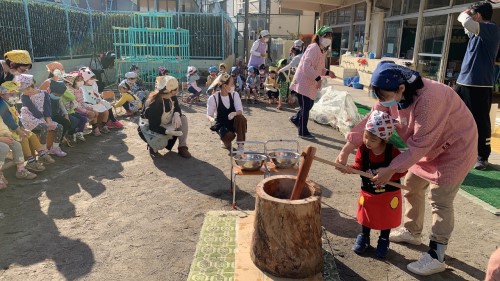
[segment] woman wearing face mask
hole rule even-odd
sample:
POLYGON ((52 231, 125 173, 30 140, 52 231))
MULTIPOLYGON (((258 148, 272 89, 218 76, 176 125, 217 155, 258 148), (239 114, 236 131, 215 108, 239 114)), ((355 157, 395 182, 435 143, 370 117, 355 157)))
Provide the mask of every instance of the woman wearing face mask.
POLYGON ((290 89, 296 96, 299 103, 299 111, 289 119, 298 129, 298 136, 307 139, 313 139, 315 138, 309 131, 307 127, 309 117, 309 113, 314 103, 318 90, 321 86, 321 76, 326 75, 335 79, 335 74, 324 67, 327 54, 327 50, 331 44, 333 34, 331 27, 323 26, 316 33, 311 44, 307 48, 302 57, 290 87, 290 89))
MULTIPOLYGON (((445 250, 454 227, 453 202, 461 184, 477 159, 477 130, 473 116, 457 94, 449 87, 441 83, 420 77, 419 73, 390 62, 381 62, 372 75, 371 86, 374 96, 380 101, 371 109, 386 112, 400 121, 395 130, 407 145, 408 149, 392 160, 388 168, 380 168, 372 181, 377 185, 385 184, 396 173, 408 170, 404 183, 410 190, 405 193, 406 210, 403 228, 391 233, 389 241, 402 242, 420 245, 424 219, 426 188, 430 189, 428 197, 432 205, 432 221, 430 235, 429 251, 423 254, 421 259, 407 265, 408 270, 418 275, 428 275, 444 271, 446 267, 444 260, 445 250)), ((352 129, 346 138, 347 142, 335 162, 345 165, 351 152, 362 143, 362 131, 367 121, 366 116, 362 122, 352 129)))
MULTIPOLYGON (((221 144, 223 148, 230 149, 232 140, 236 137, 237 141, 246 141, 247 121, 243 114, 242 102, 238 93, 234 91, 234 83, 231 75, 224 73, 218 76, 209 88, 215 88, 219 87, 220 91, 214 93, 207 101, 207 116, 209 120, 213 125, 209 128, 218 134, 221 140, 221 144)), ((242 150, 244 148, 239 144, 238 149, 242 150)))
POLYGON ((32 68, 32 61, 30 56, 28 52, 24 50, 12 50, 4 54, 4 60, 0 60, 1 67, 0 68, 0 84, 9 81, 13 81, 14 77, 24 73, 28 70, 32 68))
POLYGON ((46 66, 48 73, 49 71, 48 79, 47 79, 40 85, 39 89, 43 91, 46 91, 50 93, 50 82, 53 81, 62 81, 63 79, 64 73, 65 75, 64 67, 61 63, 57 62, 52 62, 46 65, 46 66))
POLYGON ((302 50, 303 42, 300 40, 295 40, 294 45, 290 50, 291 59, 290 63, 279 70, 279 73, 284 73, 288 71, 293 70, 298 67, 303 54, 302 55, 302 50))
POLYGON ((268 30, 262 30, 260 33, 259 39, 254 42, 251 48, 250 53, 250 58, 248 64, 248 66, 253 66, 258 69, 259 65, 265 64, 267 55, 268 43, 270 39, 270 34, 268 30))
POLYGON ((179 139, 178 150, 178 154, 184 158, 190 158, 191 156, 187 146, 188 126, 188 121, 186 116, 182 114, 180 106, 176 96, 179 86, 178 80, 172 76, 158 76, 155 82, 155 91, 150 94, 145 104, 145 108, 143 118, 148 120, 142 119, 139 128, 139 134, 143 140, 147 142, 149 151, 151 156, 155 156, 159 150, 164 148, 171 150, 177 138, 179 139))

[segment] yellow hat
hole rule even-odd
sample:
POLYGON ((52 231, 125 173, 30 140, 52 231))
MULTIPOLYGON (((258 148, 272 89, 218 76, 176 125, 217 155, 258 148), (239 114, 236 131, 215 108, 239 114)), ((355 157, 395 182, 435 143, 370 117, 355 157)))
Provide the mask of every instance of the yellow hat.
POLYGON ((13 91, 18 92, 19 90, 20 83, 18 82, 11 81, 7 81, 1 84, 2 88, 3 87, 9 92, 13 91))
POLYGON ((271 66, 269 68, 269 72, 273 71, 276 72, 277 72, 277 67, 271 66))
POLYGON ((220 63, 219 65, 219 69, 221 67, 225 67, 223 68, 227 69, 227 65, 224 63, 220 63))
POLYGON ((9 60, 14 63, 21 64, 32 64, 32 61, 28 51, 24 50, 13 50, 8 52, 7 51, 4 55, 4 58, 9 60))

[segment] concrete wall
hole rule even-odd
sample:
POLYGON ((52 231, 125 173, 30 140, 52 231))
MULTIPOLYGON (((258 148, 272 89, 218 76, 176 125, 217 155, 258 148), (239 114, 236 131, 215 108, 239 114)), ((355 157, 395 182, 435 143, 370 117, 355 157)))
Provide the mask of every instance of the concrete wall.
POLYGON ((300 33, 303 34, 314 34, 315 32, 314 28, 315 22, 315 12, 313 11, 303 11, 303 14, 300 18, 300 33))

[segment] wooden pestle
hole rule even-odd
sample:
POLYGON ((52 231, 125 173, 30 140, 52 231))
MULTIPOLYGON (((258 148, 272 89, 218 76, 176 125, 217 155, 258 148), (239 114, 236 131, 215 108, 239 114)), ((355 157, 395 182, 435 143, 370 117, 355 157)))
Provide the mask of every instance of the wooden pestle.
POLYGON ((311 146, 307 146, 305 152, 301 153, 304 158, 300 166, 290 199, 291 200, 296 200, 300 199, 300 196, 305 185, 305 184, 310 168, 315 157, 316 148, 311 146))

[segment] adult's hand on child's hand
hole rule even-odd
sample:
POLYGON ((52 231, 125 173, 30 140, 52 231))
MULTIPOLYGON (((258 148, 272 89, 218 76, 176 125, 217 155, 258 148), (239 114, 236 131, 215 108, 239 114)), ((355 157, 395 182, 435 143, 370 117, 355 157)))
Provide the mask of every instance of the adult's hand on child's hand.
POLYGON ((230 120, 234 119, 234 117, 238 114, 236 112, 232 112, 228 114, 228 119, 230 120))
POLYGON ((372 182, 376 185, 383 185, 387 183, 392 177, 395 173, 395 171, 389 168, 385 167, 386 168, 379 168, 378 171, 377 176, 376 174, 372 180, 372 182))
POLYGON ((182 124, 179 112, 175 112, 173 116, 172 123, 175 129, 176 129, 180 128, 182 124))

